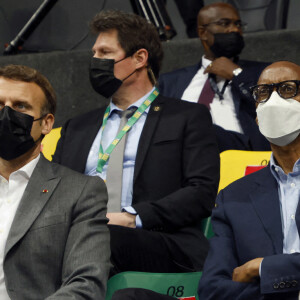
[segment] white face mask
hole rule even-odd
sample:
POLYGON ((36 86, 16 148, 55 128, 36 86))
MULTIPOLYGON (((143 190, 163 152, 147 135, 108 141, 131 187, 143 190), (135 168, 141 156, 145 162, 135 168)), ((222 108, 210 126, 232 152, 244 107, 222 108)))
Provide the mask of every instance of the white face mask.
POLYGON ((280 146, 284 146, 289 144, 296 139, 300 132, 300 102, 293 99, 284 99, 279 96, 277 92, 274 91, 267 102, 259 104, 256 109, 260 131, 267 139, 270 143, 280 146))

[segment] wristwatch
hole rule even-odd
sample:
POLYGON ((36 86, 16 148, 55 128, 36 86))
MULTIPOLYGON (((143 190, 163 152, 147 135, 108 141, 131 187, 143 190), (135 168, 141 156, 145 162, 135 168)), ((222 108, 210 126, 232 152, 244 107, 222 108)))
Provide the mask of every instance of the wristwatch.
POLYGON ((234 69, 233 71, 233 75, 236 76, 237 76, 243 71, 242 68, 239 67, 239 68, 234 69))

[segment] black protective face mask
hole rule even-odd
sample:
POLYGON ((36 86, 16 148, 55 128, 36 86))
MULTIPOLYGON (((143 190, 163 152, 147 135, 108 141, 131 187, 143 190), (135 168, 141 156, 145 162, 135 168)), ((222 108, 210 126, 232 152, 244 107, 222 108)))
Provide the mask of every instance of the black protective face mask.
POLYGON ((31 135, 31 130, 33 122, 41 119, 45 116, 35 120, 32 116, 22 113, 18 112, 7 106, 3 106, 5 107, 0 111, 0 157, 6 160, 11 160, 16 158, 24 154, 36 145, 36 143, 33 139, 31 135))
POLYGON ((229 33, 218 33, 214 34, 214 42, 210 49, 214 54, 217 58, 218 57, 224 56, 228 58, 233 58, 239 55, 244 47, 244 40, 242 35, 236 32, 233 32, 229 33))
POLYGON ((108 59, 92 58, 90 66, 90 81, 92 86, 96 92, 103 96, 107 98, 111 97, 119 88, 122 84, 124 80, 131 76, 136 70, 127 76, 125 79, 121 80, 114 76, 114 64, 115 64, 129 57, 128 56, 116 62, 112 59, 108 59))

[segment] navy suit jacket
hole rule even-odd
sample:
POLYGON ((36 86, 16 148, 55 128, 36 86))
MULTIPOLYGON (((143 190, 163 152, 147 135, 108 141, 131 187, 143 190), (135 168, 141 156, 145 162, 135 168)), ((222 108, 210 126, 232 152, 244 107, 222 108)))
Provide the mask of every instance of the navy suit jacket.
MULTIPOLYGON (((242 128, 245 134, 240 134, 233 131, 225 130, 221 127, 216 125, 214 126, 216 131, 218 142, 220 152, 231 149, 243 150, 270 151, 270 144, 262 135, 259 130, 255 120, 256 118, 255 103, 248 88, 256 84, 261 72, 269 64, 267 63, 241 60, 238 63, 243 70, 240 74, 232 79, 232 94, 236 112, 242 128)), ((159 79, 159 91, 166 96, 181 99, 184 92, 201 66, 201 61, 199 64, 177 70, 161 75, 159 79)))
MULTIPOLYGON (((278 185, 270 170, 269 165, 266 168, 242 178, 230 185, 219 193, 212 216, 212 224, 215 235, 210 241, 210 250, 205 264, 202 278, 199 285, 199 299, 208 300, 212 299, 225 300, 232 299, 236 300, 249 299, 280 299, 284 300, 291 299, 298 299, 298 293, 300 289, 300 253, 290 254, 283 254, 283 238, 280 207, 278 192, 278 185), (261 277, 252 283, 245 283, 233 282, 231 278, 234 268, 242 265, 249 261, 259 257, 263 257, 261 272, 261 277)), ((300 207, 298 206, 296 214, 296 222, 300 233, 300 207)))
MULTIPOLYGON (((202 270, 203 264, 208 248, 208 243, 201 230, 201 220, 210 216, 216 195, 219 178, 219 156, 214 132, 209 111, 204 105, 198 105, 179 100, 166 98, 160 95, 154 100, 151 106, 139 141, 134 170, 132 205, 141 218, 144 230, 157 231, 164 236, 167 245, 172 253, 175 244, 189 257, 195 270, 202 270)), ((101 108, 69 120, 64 127, 53 160, 72 169, 82 173, 84 172, 89 152, 93 142, 102 124, 105 108, 101 108)))

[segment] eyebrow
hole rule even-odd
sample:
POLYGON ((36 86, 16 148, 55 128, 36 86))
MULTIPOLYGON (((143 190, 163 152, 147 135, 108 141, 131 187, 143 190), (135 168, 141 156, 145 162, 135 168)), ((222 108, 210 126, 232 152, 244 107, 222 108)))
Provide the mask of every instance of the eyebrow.
POLYGON ((236 19, 226 18, 222 18, 217 21, 223 21, 221 20, 228 21, 226 20, 233 21, 234 19, 235 23, 237 21, 241 21, 241 19, 236 19))
POLYGON ((14 105, 17 104, 24 104, 22 105, 29 107, 30 108, 34 107, 29 103, 28 102, 28 101, 19 99, 18 100, 14 100, 12 101, 14 105))

